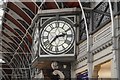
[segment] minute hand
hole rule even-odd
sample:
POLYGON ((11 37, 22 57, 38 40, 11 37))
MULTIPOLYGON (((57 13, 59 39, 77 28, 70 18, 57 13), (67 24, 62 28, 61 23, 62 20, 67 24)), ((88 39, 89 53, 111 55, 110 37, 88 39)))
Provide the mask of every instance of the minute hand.
POLYGON ((57 36, 56 36, 52 39, 54 40, 51 40, 50 44, 57 39, 57 36))
POLYGON ((56 35, 50 43, 51 43, 56 40, 56 39, 60 37, 64 37, 66 34, 67 33, 63 33, 59 35, 56 35))
POLYGON ((64 37, 66 34, 67 33, 63 33, 61 34, 56 36, 56 38, 60 37, 64 37))

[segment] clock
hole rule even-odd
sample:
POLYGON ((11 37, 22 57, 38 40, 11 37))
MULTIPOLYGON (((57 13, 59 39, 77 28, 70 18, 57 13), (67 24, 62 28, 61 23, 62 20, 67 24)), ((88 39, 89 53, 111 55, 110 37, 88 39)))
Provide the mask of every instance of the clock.
POLYGON ((34 58, 38 52, 39 46, 38 47, 39 43, 39 31, 38 27, 36 27, 33 35, 34 35, 33 38, 33 45, 32 50, 33 48, 34 58))
POLYGON ((66 19, 62 18, 61 18, 58 20, 57 20, 54 18, 50 20, 45 22, 42 27, 41 31, 40 32, 40 44, 43 50, 48 54, 58 55, 59 54, 64 54, 68 52, 73 46, 75 38, 75 33, 74 28, 72 22, 66 19))

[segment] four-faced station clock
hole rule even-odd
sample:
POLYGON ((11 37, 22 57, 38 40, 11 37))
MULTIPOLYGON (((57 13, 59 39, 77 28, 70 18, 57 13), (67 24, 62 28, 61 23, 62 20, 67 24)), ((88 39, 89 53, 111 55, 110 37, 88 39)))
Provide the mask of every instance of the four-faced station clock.
MULTIPOLYGON (((61 74, 60 71, 64 73, 62 74, 65 75, 65 78, 70 78, 71 74, 68 73, 71 73, 71 61, 74 61, 76 58, 76 42, 77 34, 76 36, 77 30, 75 29, 79 28, 75 25, 77 23, 79 16, 78 9, 74 8, 68 8, 70 9, 66 9, 44 10, 38 12, 41 12, 37 14, 33 21, 33 24, 32 26, 37 29, 35 29, 33 35, 33 45, 32 50, 33 48, 33 54, 34 52, 35 56, 32 62, 32 66, 41 69, 49 68, 45 70, 52 69, 53 72, 50 72, 50 74, 54 72, 50 65, 52 62, 56 62, 59 63, 58 69, 57 67, 55 70, 56 71, 58 71, 58 74, 61 74), (34 24, 35 24, 37 25, 34 26, 34 24), (63 10, 63 14, 62 12, 63 10), (37 58, 36 56, 37 54, 37 58)), ((44 73, 49 75, 49 72, 45 71, 47 73, 44 73)), ((55 66, 57 66, 56 64, 55 66)))
POLYGON ((40 44, 42 49, 48 54, 56 55, 68 53, 67 52, 73 47, 75 38, 75 33, 73 25, 71 21, 61 18, 62 19, 56 20, 57 19, 52 19, 44 23, 40 32, 40 44))

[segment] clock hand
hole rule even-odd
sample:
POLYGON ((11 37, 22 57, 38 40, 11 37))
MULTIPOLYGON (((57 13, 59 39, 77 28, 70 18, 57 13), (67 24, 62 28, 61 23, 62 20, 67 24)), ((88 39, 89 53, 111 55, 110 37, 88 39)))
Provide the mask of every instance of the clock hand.
POLYGON ((51 40, 50 44, 58 38, 60 37, 64 37, 66 34, 67 33, 63 33, 59 35, 57 35, 52 39, 54 40, 51 40))
POLYGON ((51 40, 50 44, 57 39, 57 36, 56 36, 51 40))
POLYGON ((56 36, 57 38, 59 37, 63 37, 67 34, 65 33, 63 33, 61 34, 56 36))

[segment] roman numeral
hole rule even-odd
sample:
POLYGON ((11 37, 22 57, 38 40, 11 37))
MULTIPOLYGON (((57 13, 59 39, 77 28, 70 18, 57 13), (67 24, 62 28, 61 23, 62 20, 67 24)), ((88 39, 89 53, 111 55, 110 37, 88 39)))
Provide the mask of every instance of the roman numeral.
POLYGON ((44 34, 46 32, 48 33, 51 32, 45 29, 44 34))
POLYGON ((47 49, 49 49, 51 45, 48 43, 46 46, 47 49))
POLYGON ((59 22, 54 23, 56 24, 56 27, 59 27, 59 22))
POLYGON ((72 41, 66 40, 65 43, 69 45, 71 42, 72 41))
POLYGON ((44 42, 45 47, 46 46, 50 43, 49 42, 48 40, 44 42))
POLYGON ((56 52, 59 51, 57 46, 56 45, 55 50, 56 52))
POLYGON ((54 27, 51 23, 50 27, 53 29, 54 29, 54 27))
POLYGON ((72 29, 70 28, 68 28, 65 32, 69 31, 70 30, 72 29))
POLYGON ((51 50, 51 52, 53 48, 52 44, 50 47, 49 45, 49 50, 51 50))
POLYGON ((70 34, 67 34, 67 37, 72 37, 74 35, 70 34))
POLYGON ((62 27, 63 29, 66 23, 64 23, 62 27))

